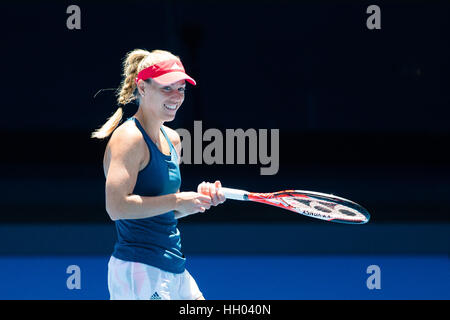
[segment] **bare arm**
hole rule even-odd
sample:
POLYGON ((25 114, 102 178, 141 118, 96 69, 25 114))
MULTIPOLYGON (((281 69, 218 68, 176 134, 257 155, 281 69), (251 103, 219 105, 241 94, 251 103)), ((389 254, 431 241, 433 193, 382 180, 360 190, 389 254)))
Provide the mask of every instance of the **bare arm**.
POLYGON ((131 127, 123 126, 116 130, 109 143, 109 155, 106 159, 105 163, 106 181, 105 193, 106 199, 106 209, 112 220, 125 219, 140 219, 159 215, 173 210, 177 210, 182 212, 186 215, 195 213, 209 208, 210 197, 193 192, 189 192, 147 197, 138 195, 132 193, 136 183, 138 173, 145 156, 145 143, 138 132, 131 127))

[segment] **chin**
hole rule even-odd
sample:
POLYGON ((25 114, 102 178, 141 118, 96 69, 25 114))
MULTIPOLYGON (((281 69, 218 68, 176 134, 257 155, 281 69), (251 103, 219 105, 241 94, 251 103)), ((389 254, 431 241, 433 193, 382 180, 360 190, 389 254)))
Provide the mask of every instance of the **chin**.
POLYGON ((175 115, 171 116, 167 116, 164 118, 164 122, 169 122, 174 120, 175 119, 175 115))

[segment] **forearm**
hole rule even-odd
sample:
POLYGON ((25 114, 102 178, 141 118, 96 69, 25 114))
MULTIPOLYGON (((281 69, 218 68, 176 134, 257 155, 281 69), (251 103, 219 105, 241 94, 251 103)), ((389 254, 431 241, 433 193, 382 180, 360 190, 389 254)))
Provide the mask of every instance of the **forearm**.
POLYGON ((175 209, 174 214, 175 212, 175 217, 176 219, 180 219, 187 216, 192 215, 188 213, 183 213, 179 211, 176 211, 175 209))
POLYGON ((173 210, 176 210, 177 200, 176 194, 171 194, 160 196, 153 196, 149 197, 131 194, 127 196, 119 202, 117 202, 113 205, 107 205, 107 210, 112 220, 127 219, 141 219, 155 216, 163 214, 173 210))
MULTIPOLYGON (((179 219, 184 217, 190 215, 189 213, 183 213, 177 210, 174 211, 175 217, 175 219, 179 219)), ((178 189, 177 193, 181 192, 180 191, 180 189, 178 189)))

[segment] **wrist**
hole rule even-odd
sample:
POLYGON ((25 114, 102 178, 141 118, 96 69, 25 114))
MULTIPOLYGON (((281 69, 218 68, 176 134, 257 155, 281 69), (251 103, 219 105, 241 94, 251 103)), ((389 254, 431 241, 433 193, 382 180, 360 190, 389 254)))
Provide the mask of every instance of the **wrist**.
POLYGON ((179 211, 180 198, 178 193, 174 193, 176 194, 173 194, 173 206, 172 206, 174 211, 179 211))

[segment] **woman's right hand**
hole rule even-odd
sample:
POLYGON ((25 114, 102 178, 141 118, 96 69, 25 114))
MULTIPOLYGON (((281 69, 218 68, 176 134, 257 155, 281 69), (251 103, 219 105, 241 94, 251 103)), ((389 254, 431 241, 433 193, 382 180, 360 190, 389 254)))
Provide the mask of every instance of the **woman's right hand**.
POLYGON ((176 194, 176 206, 175 210, 179 212, 184 215, 188 215, 193 214, 200 212, 204 212, 211 207, 211 197, 207 195, 202 194, 195 192, 180 192, 176 194))

